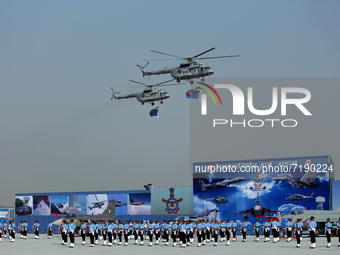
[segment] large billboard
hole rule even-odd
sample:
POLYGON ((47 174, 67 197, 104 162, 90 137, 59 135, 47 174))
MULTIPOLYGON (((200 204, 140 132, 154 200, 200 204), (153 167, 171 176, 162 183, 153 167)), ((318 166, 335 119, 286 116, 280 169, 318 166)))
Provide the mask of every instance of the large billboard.
POLYGON ((302 210, 309 209, 315 209, 326 210, 330 209, 330 178, 334 169, 329 156, 316 156, 312 157, 288 158, 273 159, 234 161, 209 162, 193 163, 194 212, 198 214, 208 210, 214 210, 218 211, 218 219, 249 220, 250 223, 254 223, 256 219, 262 219, 283 214, 295 214, 302 210))
POLYGON ((182 215, 193 215, 193 191, 192 187, 172 187, 168 188, 151 188, 151 200, 152 206, 151 215, 169 215, 173 214, 182 215))

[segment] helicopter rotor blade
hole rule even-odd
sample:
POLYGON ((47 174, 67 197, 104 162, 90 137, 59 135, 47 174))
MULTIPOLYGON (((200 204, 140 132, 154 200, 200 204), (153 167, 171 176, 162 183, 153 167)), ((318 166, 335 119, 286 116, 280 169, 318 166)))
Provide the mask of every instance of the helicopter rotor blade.
POLYGON ((149 50, 152 52, 155 52, 156 53, 165 55, 178 58, 181 59, 185 59, 185 58, 174 55, 161 52, 153 50, 149 50))
POLYGON ((231 55, 229 56, 222 56, 212 57, 198 58, 194 58, 197 59, 209 59, 224 58, 235 57, 239 57, 242 55, 231 55))
POLYGON ((215 49, 215 47, 212 48, 201 53, 190 58, 189 59, 197 58, 197 57, 207 53, 215 49))
POLYGON ((149 86, 149 85, 139 82, 132 80, 128 80, 131 82, 132 82, 145 86, 149 86))
POLYGON ((176 83, 172 84, 168 84, 158 85, 159 87, 162 86, 178 86, 185 85, 185 83, 176 83))
POLYGON ((161 84, 164 84, 174 80, 176 79, 172 79, 167 81, 165 81, 157 84, 151 85, 148 86, 161 86, 161 84))

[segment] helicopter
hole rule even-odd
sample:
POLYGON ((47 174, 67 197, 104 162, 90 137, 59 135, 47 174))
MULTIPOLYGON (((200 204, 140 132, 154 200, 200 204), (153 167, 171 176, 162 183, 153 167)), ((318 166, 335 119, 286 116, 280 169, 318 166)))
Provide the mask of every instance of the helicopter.
POLYGON ((123 96, 116 96, 120 93, 119 92, 115 92, 113 88, 111 86, 112 94, 111 101, 114 98, 119 100, 120 99, 136 98, 143 106, 144 104, 145 103, 151 103, 153 106, 155 101, 160 101, 161 104, 163 104, 163 100, 167 99, 170 97, 169 93, 163 90, 157 88, 155 87, 162 86, 181 85, 179 84, 164 84, 169 82, 175 80, 173 79, 167 81, 152 85, 148 85, 143 83, 132 80, 128 81, 133 82, 146 87, 142 92, 133 93, 123 96))
POLYGON ((170 68, 166 68, 159 70, 149 72, 145 71, 145 67, 150 63, 148 62, 145 66, 137 65, 141 70, 143 75, 144 76, 164 74, 170 73, 173 78, 179 83, 182 80, 189 80, 191 85, 195 82, 191 79, 200 78, 203 83, 204 81, 204 77, 212 75, 214 72, 209 65, 204 64, 193 60, 196 59, 210 59, 223 58, 234 57, 238 57, 241 55, 220 56, 214 57, 210 57, 198 58, 198 57, 211 51, 215 49, 215 47, 210 49, 203 52, 192 57, 186 57, 186 58, 157 51, 153 50, 149 50, 152 52, 169 56, 174 57, 178 59, 182 59, 187 61, 182 63, 178 66, 170 68))

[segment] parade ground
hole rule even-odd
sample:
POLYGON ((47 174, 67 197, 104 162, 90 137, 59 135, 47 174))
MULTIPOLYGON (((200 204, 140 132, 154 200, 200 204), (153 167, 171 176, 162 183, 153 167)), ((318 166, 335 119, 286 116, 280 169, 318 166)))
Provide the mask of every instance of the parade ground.
POLYGON ((34 239, 34 235, 28 235, 28 239, 24 240, 18 236, 14 243, 7 238, 3 238, 0 244, 0 248, 1 254, 40 255, 65 255, 70 254, 74 255, 99 254, 130 254, 139 255, 146 254, 150 255, 155 254, 160 254, 164 255, 169 254, 222 254, 268 254, 272 255, 289 254, 339 254, 340 250, 337 238, 332 238, 332 248, 326 248, 326 237, 320 237, 316 239, 316 249, 310 249, 309 237, 304 237, 301 244, 301 248, 296 248, 296 241, 287 242, 283 238, 279 243, 265 242, 261 238, 259 242, 253 242, 253 236, 248 236, 247 242, 242 242, 240 237, 237 242, 231 242, 231 246, 226 246, 226 242, 219 242, 217 247, 212 243, 207 243, 205 246, 197 247, 197 240, 193 243, 185 248, 181 248, 177 243, 177 247, 172 247, 172 242, 169 243, 169 246, 164 246, 164 241, 158 245, 148 246, 149 241, 145 240, 143 246, 133 244, 135 240, 130 240, 128 246, 114 244, 112 247, 102 246, 102 241, 94 247, 89 247, 89 238, 86 245, 81 245, 81 239, 76 236, 75 247, 71 248, 61 245, 61 239, 58 234, 49 239, 45 235, 41 235, 39 239, 34 239))

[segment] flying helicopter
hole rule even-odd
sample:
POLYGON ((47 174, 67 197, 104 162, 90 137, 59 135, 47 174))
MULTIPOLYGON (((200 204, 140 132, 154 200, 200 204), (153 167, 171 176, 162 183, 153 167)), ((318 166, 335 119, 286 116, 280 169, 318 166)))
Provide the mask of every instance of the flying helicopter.
POLYGON ((153 50, 149 50, 152 52, 180 59, 186 60, 187 61, 182 63, 178 66, 170 68, 165 68, 160 70, 152 71, 145 71, 145 67, 150 63, 148 62, 145 66, 137 65, 141 70, 143 75, 144 76, 164 74, 170 73, 173 78, 179 83, 182 80, 189 80, 191 85, 195 82, 191 79, 200 78, 203 83, 204 81, 204 77, 212 75, 214 72, 209 65, 203 64, 194 60, 203 59, 213 59, 220 58, 239 57, 240 55, 221 56, 211 57, 206 57, 200 58, 198 57, 209 52, 215 49, 215 47, 210 49, 203 52, 192 57, 186 57, 186 58, 178 56, 157 51, 153 50))
POLYGON ((151 103, 153 106, 155 101, 160 101, 161 104, 163 104, 163 100, 167 99, 170 97, 169 93, 163 90, 156 88, 157 87, 161 86, 182 85, 180 84, 164 84, 171 81, 175 81, 172 79, 170 80, 152 85, 148 85, 143 83, 132 80, 129 82, 133 82, 146 87, 143 91, 129 94, 124 96, 116 96, 120 93, 119 92, 115 92, 111 86, 112 94, 111 101, 114 98, 119 100, 120 99, 136 98, 143 106, 145 102, 146 103, 151 103))

